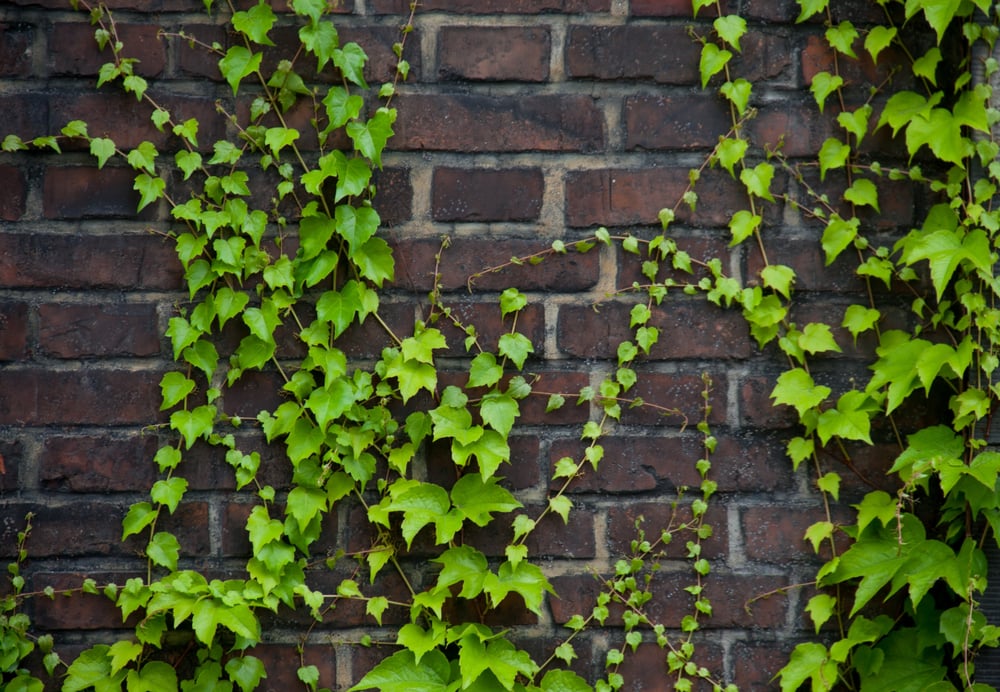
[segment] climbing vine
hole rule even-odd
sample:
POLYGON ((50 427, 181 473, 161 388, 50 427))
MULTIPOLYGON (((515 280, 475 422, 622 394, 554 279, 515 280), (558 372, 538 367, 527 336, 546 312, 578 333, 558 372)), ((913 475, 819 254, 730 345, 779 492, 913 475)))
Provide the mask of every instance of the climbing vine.
MULTIPOLYGON (((697 486, 678 494, 667 527, 638 522, 632 548, 600 576, 595 607, 568 620, 565 637, 538 661, 512 632, 489 626, 487 615, 512 598, 537 615, 554 588, 527 545, 546 516, 570 522, 572 484, 603 461, 602 439, 630 405, 676 414, 672 402, 645 402, 634 394, 642 359, 661 338, 653 317, 679 292, 741 313, 757 346, 786 360, 770 398, 794 412, 800 429, 786 444, 790 463, 814 483, 827 511, 803 536, 821 557, 806 608, 818 636, 797 646, 777 677, 782 690, 988 690, 975 677, 975 654, 1000 642, 1000 632, 978 608, 987 578, 984 550, 998 541, 1000 454, 987 444, 1000 364, 1000 285, 995 274, 1000 215, 993 207, 1000 174, 991 81, 1000 67, 993 53, 1000 25, 997 9, 985 0, 880 0, 885 21, 868 24, 841 18, 827 0, 798 0, 798 21, 817 28, 831 54, 830 67, 810 78, 816 111, 835 127, 812 158, 751 139, 759 97, 736 68, 748 22, 714 0, 694 0, 702 86, 718 90, 731 123, 677 200, 668 200, 652 237, 599 230, 588 240, 560 242, 513 263, 547 261, 555 255, 617 245, 638 263, 643 279, 608 298, 629 301, 629 337, 616 346, 617 363, 598 385, 575 392, 542 392, 526 367, 535 347, 517 323, 529 300, 513 286, 500 293, 497 316, 505 327, 494 342, 458 314, 436 288, 423 315, 403 329, 384 316, 383 301, 396 267, 373 203, 383 151, 393 134, 397 88, 410 70, 404 56, 413 14, 395 45, 396 81, 369 88, 362 47, 341 41, 324 1, 292 0, 300 44, 293 60, 266 61, 279 18, 268 4, 221 8, 239 40, 227 49, 173 36, 215 56, 232 96, 218 107, 235 135, 202 149, 198 120, 183 120, 158 102, 120 40, 112 13, 86 4, 99 45, 112 54, 97 80, 132 93, 177 148, 168 155, 146 141, 127 152, 80 121, 30 143, 6 136, 3 150, 54 148, 67 140, 83 141, 97 162, 134 169, 140 209, 165 203, 188 293, 166 330, 178 368, 162 377, 163 443, 154 457, 161 476, 124 518, 122 538, 141 537, 146 574, 121 584, 82 583, 78 591, 103 594, 138 623, 128 637, 88 648, 72 661, 61 662, 50 637, 34 638, 22 606, 28 594, 20 571, 29 554, 30 519, 21 535, 0 617, 0 672, 5 690, 39 690, 45 683, 28 659, 38 650, 46 673, 63 677, 63 689, 256 689, 268 673, 253 648, 262 641, 261 614, 301 609, 321 621, 349 601, 362 607, 374 633, 361 643, 396 647, 350 689, 615 690, 627 684, 619 669, 630 652, 651 641, 664 650, 664 673, 675 689, 734 688, 699 662, 695 635, 713 610, 704 588, 712 570, 700 547, 713 531, 704 518, 718 487, 711 477, 710 380, 704 381, 697 486), (240 576, 214 579, 193 567, 166 521, 186 496, 185 463, 191 451, 208 446, 230 468, 246 508, 251 554, 240 576), (528 509, 502 478, 511 460, 510 439, 525 400, 540 395, 550 411, 576 403, 593 413, 581 430, 584 452, 557 461, 544 507, 528 509), (864 290, 834 318, 804 322, 796 317, 798 270, 775 260, 782 232, 765 210, 779 204, 817 237, 827 266, 851 266, 864 290), (729 215, 731 247, 760 269, 739 277, 720 259, 696 260, 670 235, 683 208, 697 218, 700 180, 713 167, 740 183, 747 203, 729 215), (667 544, 684 542, 692 607, 674 632, 646 609, 667 544), (841 520, 841 484, 859 447, 894 445, 883 467, 896 490, 874 489, 852 500, 852 522, 841 520), (621 639, 606 651, 604 677, 586 681, 572 666, 580 633, 620 619, 621 639), (258 371, 273 376, 285 401, 249 421, 232 413, 242 379, 258 371), (876 227, 892 184, 908 186, 931 201, 917 228, 876 227), (368 545, 321 558, 316 553, 330 516, 344 507, 367 528, 368 545), (249 441, 256 432, 281 449, 291 479, 287 486, 271 486, 249 441), (384 348, 368 363, 347 358, 341 340, 362 326, 384 334, 384 348), (872 343, 868 379, 829 378, 829 364, 846 351, 863 354, 872 343), (315 150, 285 116, 303 102, 314 115, 315 150), (466 536, 483 527, 507 537, 501 554, 490 554, 466 536), (878 69, 892 61, 882 81, 867 88, 848 67, 864 61, 878 69), (899 142, 900 157, 879 161, 867 143, 878 135, 899 142), (449 349, 444 324, 464 334, 464 358, 441 361, 449 349), (428 474, 431 446, 446 449, 447 482, 428 474), (261 170, 274 184, 265 196, 253 193, 251 179, 261 170), (914 406, 934 409, 933 425, 907 414, 914 406), (222 346, 232 331, 240 335, 229 352, 222 346)), ((297 677, 311 691, 329 683, 303 657, 297 677)))

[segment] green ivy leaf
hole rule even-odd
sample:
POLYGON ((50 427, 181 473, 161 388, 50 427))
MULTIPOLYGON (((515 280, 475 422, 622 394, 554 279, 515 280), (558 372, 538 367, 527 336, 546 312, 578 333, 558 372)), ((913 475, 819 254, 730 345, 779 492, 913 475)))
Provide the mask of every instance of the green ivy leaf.
POLYGON ((147 556, 153 564, 163 567, 171 571, 176 571, 179 557, 180 547, 179 543, 174 535, 166 532, 157 532, 151 539, 146 549, 147 556))
POLYGON ((393 134, 392 126, 396 117, 396 110, 382 107, 366 122, 351 121, 346 126, 346 132, 359 152, 379 168, 382 167, 381 154, 388 140, 393 134))
POLYGON ((530 354, 534 352, 534 348, 529 338, 520 333, 514 332, 501 335, 498 345, 498 351, 501 355, 510 359, 518 369, 522 369, 525 361, 530 354))
POLYGON ((363 71, 368 58, 365 52, 357 43, 352 42, 344 45, 342 49, 333 49, 332 60, 335 66, 340 69, 345 79, 364 89, 369 89, 364 79, 363 71))
POLYGON ((860 221, 856 216, 845 220, 835 213, 827 222, 820 241, 826 257, 826 265, 829 266, 846 248, 852 244, 856 236, 860 221))
POLYGON ((702 89, 706 88, 711 77, 723 70, 732 57, 732 53, 727 50, 719 48, 715 43, 704 43, 702 47, 699 65, 699 71, 701 78, 701 83, 702 89))
POLYGON ((740 210, 735 212, 729 222, 729 226, 732 236, 730 247, 736 246, 748 238, 752 236, 759 227, 762 221, 762 217, 747 210, 740 210))
POLYGON ((869 308, 863 305, 856 304, 849 306, 846 310, 841 326, 847 328, 854 338, 856 343, 858 335, 866 331, 873 329, 881 317, 880 311, 874 308, 869 308))
POLYGON ((937 68, 943 58, 940 49, 935 46, 931 48, 922 56, 913 61, 912 68, 914 75, 925 79, 932 85, 936 86, 936 74, 937 68))
POLYGON ((268 677, 262 660, 250 655, 242 655, 230 659, 226 662, 225 669, 231 680, 235 682, 242 692, 250 692, 258 687, 261 680, 268 677))
MULTIPOLYGON (((316 8, 321 12, 325 8, 325 4, 316 0, 308 0, 310 6, 308 13, 312 21, 299 29, 299 38, 305 48, 317 58, 317 72, 322 71, 326 64, 333 59, 335 50, 339 47, 339 37, 335 25, 331 22, 320 22, 316 8)), ((304 3, 304 0, 296 0, 296 6, 304 3)), ((339 128, 343 123, 334 126, 339 128)))
POLYGON ((140 211, 150 204, 163 197, 166 184, 164 180, 157 176, 153 177, 143 172, 136 177, 133 189, 137 190, 140 194, 140 200, 136 211, 140 211))
POLYGON ((798 344, 801 349, 811 354, 827 352, 842 352, 831 331, 830 326, 824 323, 810 323, 803 327, 802 332, 798 339, 798 344))
MULTIPOLYGON (((460 683, 451 683, 451 667, 446 656, 439 651, 429 649, 418 657, 412 649, 412 643, 405 639, 399 642, 407 648, 392 655, 379 663, 348 691, 376 689, 382 692, 454 692, 460 687, 460 683)), ((416 627, 411 623, 403 627, 416 627)))
POLYGON ((484 592, 489 596, 492 606, 496 607, 511 593, 515 593, 521 596, 528 610, 540 616, 544 593, 555 593, 551 585, 538 566, 526 561, 520 561, 515 567, 509 561, 501 564, 496 574, 491 573, 487 575, 484 584, 484 592))
POLYGON ((897 35, 897 28, 884 26, 879 25, 871 28, 864 40, 864 48, 870 55, 873 63, 877 63, 879 54, 890 45, 897 35))
POLYGON ((166 507, 169 513, 173 514, 187 489, 189 483, 182 477, 174 476, 167 479, 161 479, 155 482, 151 488, 150 495, 153 501, 166 507))
POLYGON ((871 426, 871 413, 867 406, 869 402, 868 398, 864 393, 856 391, 849 391, 840 397, 836 407, 822 412, 817 420, 817 434, 824 445, 834 436, 847 440, 858 440, 872 445, 870 434, 871 426))
POLYGON ((215 405, 203 405, 191 410, 178 410, 171 414, 170 421, 171 428, 178 431, 182 435, 187 449, 191 448, 196 440, 200 438, 207 438, 212 432, 217 411, 215 405))
POLYGON ((152 524, 158 516, 158 512, 152 508, 151 504, 147 502, 140 502, 132 505, 128 511, 122 522, 123 530, 122 539, 123 541, 128 537, 139 533, 152 524))
POLYGON ((501 394, 494 391, 484 396, 480 404, 480 414, 484 423, 497 431, 506 438, 509 434, 519 413, 519 405, 514 398, 506 394, 501 394))
MULTIPOLYGON (((725 82, 720 88, 720 93, 728 99, 736 109, 738 116, 743 117, 747 112, 752 91, 752 84, 747 80, 743 78, 738 78, 734 80, 725 82)), ((723 157, 720 146, 719 155, 720 160, 732 176, 732 170, 731 165, 727 166, 723 157)), ((726 141, 743 142, 745 147, 745 141, 739 138, 727 138, 726 141)), ((739 158, 743 158, 741 153, 739 158)))
POLYGON ((774 200, 770 188, 774 174, 774 169, 773 165, 767 162, 761 162, 753 168, 744 168, 740 173, 740 180, 746 188, 749 194, 773 202, 774 200))
POLYGON ((832 137, 825 140, 819 152, 820 174, 821 180, 825 179, 826 173, 830 170, 842 168, 846 165, 851 152, 851 147, 838 139, 832 137))
POLYGON ((478 526, 483 527, 488 525, 493 518, 492 513, 508 513, 523 506, 509 491, 498 484, 496 478, 485 478, 479 474, 468 474, 461 477, 456 483, 451 492, 451 500, 454 506, 461 511, 464 516, 478 526))
POLYGON ((853 204, 859 206, 870 206, 878 213, 880 213, 878 202, 878 192, 874 183, 870 180, 866 178, 856 178, 851 185, 844 193, 844 199, 853 204))
POLYGON ((761 278, 765 286, 783 295, 786 299, 790 297, 791 291, 791 287, 795 280, 795 273, 793 269, 785 265, 772 264, 767 266, 761 270, 761 278))
POLYGON ((784 372, 779 376, 770 396, 778 404, 782 404, 794 407, 802 418, 808 410, 814 409, 828 397, 832 390, 828 387, 815 384, 811 375, 802 368, 795 368, 784 372))
POLYGON ((110 157, 116 153, 116 148, 115 144, 112 140, 105 138, 94 138, 90 140, 90 153, 98 160, 98 168, 101 169, 110 157))
POLYGON ((745 19, 738 15, 733 14, 719 17, 714 20, 713 26, 720 38, 737 52, 741 51, 739 43, 741 38, 745 35, 747 28, 747 24, 745 19))
POLYGON ((233 91, 233 96, 237 94, 240 82, 245 78, 259 69, 263 57, 262 53, 253 53, 247 48, 243 46, 234 46, 229 48, 224 58, 219 61, 220 71, 233 91))
POLYGON ((165 374, 161 379, 160 385, 162 398, 160 410, 165 410, 174 406, 180 402, 195 389, 196 383, 192 380, 188 378, 182 373, 174 371, 165 374))
POLYGON ((859 37, 859 33, 850 21, 842 21, 838 26, 828 28, 825 33, 825 37, 830 46, 839 52, 852 58, 857 58, 853 48, 853 44, 859 37))
POLYGON ((800 7, 800 13, 795 22, 800 23, 815 15, 826 11, 829 4, 829 0, 797 0, 800 7))

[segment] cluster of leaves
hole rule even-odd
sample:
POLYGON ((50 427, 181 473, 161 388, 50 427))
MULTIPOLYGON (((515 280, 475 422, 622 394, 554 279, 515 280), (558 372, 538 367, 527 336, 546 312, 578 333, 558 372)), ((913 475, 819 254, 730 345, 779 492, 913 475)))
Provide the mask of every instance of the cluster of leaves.
POLYGON ((812 689, 912 690, 993 689, 975 681, 973 656, 980 648, 998 645, 1000 630, 987 623, 976 602, 986 585, 985 546, 998 540, 1000 454, 985 447, 989 420, 1000 392, 993 376, 998 364, 997 257, 1000 217, 994 206, 1000 171, 991 127, 999 120, 987 81, 999 69, 992 52, 999 32, 997 10, 990 2, 877 2, 885 11, 885 24, 866 26, 836 20, 829 0, 799 0, 799 22, 822 22, 833 68, 813 76, 811 89, 818 112, 834 116, 838 130, 823 143, 814 161, 792 161, 778 149, 756 153, 740 123, 754 113, 752 84, 729 73, 747 23, 710 0, 695 0, 695 10, 716 11, 712 35, 704 37, 701 64, 702 83, 721 81, 720 91, 731 107, 734 128, 716 147, 712 160, 744 185, 749 204, 731 216, 732 246, 751 242, 762 260, 758 286, 743 286, 718 274, 700 287, 711 301, 740 308, 759 347, 777 349, 789 362, 771 392, 775 403, 795 410, 802 431, 787 444, 792 465, 810 467, 828 509, 827 517, 809 527, 805 537, 825 560, 815 578, 821 590, 806 607, 824 640, 801 643, 780 673, 781 690, 812 689), (772 202, 785 203, 822 228, 821 243, 827 265, 853 262, 868 299, 846 307, 841 319, 798 324, 792 318, 796 270, 768 259, 771 235, 760 208, 772 202), (840 500, 841 468, 852 469, 851 450, 860 445, 894 445, 898 452, 884 464, 899 491, 872 490, 857 502, 855 523, 839 526, 829 508, 840 500), (911 185, 920 195, 936 200, 918 229, 905 228, 889 240, 872 227, 889 184, 911 185), (875 344, 869 379, 861 383, 836 382, 838 390, 815 381, 815 363, 857 345, 859 338, 875 344), (879 65, 890 54, 909 69, 896 76, 905 88, 866 90, 840 71, 852 61, 879 65), (873 160, 868 142, 879 130, 900 141, 907 158, 890 164, 873 160), (905 41, 898 21, 929 27, 935 41, 919 51, 905 41), (948 403, 929 428, 899 414, 936 400, 948 403), (781 174, 793 182, 784 194, 772 193, 772 181, 781 174), (916 514, 915 502, 929 497, 936 511, 916 514), (838 536, 851 539, 843 551, 838 536))
MULTIPOLYGON (((119 585, 86 583, 81 591, 105 594, 136 627, 128 638, 88 648, 66 666, 63 689, 254 690, 268 674, 253 648, 262 641, 260 613, 304 610, 321 622, 344 600, 359 603, 374 626, 402 621, 385 642, 400 648, 362 677, 352 689, 611 691, 625 684, 618 667, 648 631, 666 650, 664 672, 682 690, 703 679, 720 691, 723 685, 696 662, 693 635, 712 608, 702 589, 711 567, 701 554, 701 541, 712 534, 704 516, 716 487, 708 475, 715 442, 708 429, 708 383, 705 392, 700 497, 677 504, 691 519, 671 522, 650 542, 641 529, 630 557, 616 565, 592 613, 572 619, 567 638, 540 664, 507 632, 454 618, 461 600, 487 614, 512 597, 538 615, 553 585, 529 555, 528 538, 548 514, 568 522, 573 506, 567 490, 586 471, 596 471, 605 453, 599 441, 625 406, 651 405, 628 395, 638 379, 632 363, 655 344, 659 333, 650 323, 652 302, 637 304, 630 314, 634 337, 618 347, 618 368, 598 386, 570 394, 536 392, 522 372, 534 346, 516 325, 528 299, 514 287, 502 292, 498 309, 506 329, 495 343, 485 343, 473 325, 461 323, 435 290, 428 314, 397 335, 379 309, 395 270, 391 248, 379 234, 373 182, 395 122, 396 82, 382 85, 375 100, 365 79, 366 55, 359 45, 341 42, 324 0, 290 0, 290 17, 279 18, 267 2, 227 11, 236 40, 232 46, 205 45, 186 35, 174 36, 214 55, 234 100, 220 99, 218 109, 238 135, 203 148, 199 121, 182 118, 156 101, 123 48, 111 13, 88 5, 98 44, 113 56, 100 70, 98 86, 116 84, 150 108, 151 123, 177 147, 168 155, 146 140, 126 152, 110 138, 92 136, 85 121, 69 122, 60 135, 25 142, 8 135, 3 149, 60 148, 68 139, 85 145, 99 166, 124 165, 134 170, 139 211, 153 204, 169 211, 177 229, 169 234, 184 272, 187 297, 166 330, 178 368, 162 376, 163 443, 153 458, 160 473, 147 498, 131 506, 123 520, 122 539, 140 539, 148 573, 119 585), (249 513, 245 526, 252 550, 242 576, 211 578, 198 569, 166 522, 184 502, 190 485, 183 472, 192 452, 208 447, 229 467, 249 513), (541 510, 529 512, 503 482, 502 470, 511 460, 509 437, 527 396, 545 396, 552 411, 572 397, 597 413, 581 430, 586 447, 580 458, 562 458, 552 471, 556 487, 541 510), (694 603, 677 639, 645 611, 664 545, 682 539, 695 577, 687 589, 694 603), (568 667, 577 656, 571 640, 609 618, 609 607, 623 610, 623 644, 607 653, 607 676, 592 685, 568 667), (315 546, 330 533, 329 516, 346 504, 367 524, 368 548, 323 559, 315 546), (250 421, 233 414, 243 378, 260 371, 272 377, 283 403, 250 421), (466 335, 463 383, 442 386, 438 359, 449 348, 440 321, 458 325, 466 335), (344 336, 375 323, 387 346, 370 364, 351 361, 340 345, 344 336), (297 58, 265 68, 275 26, 299 22, 297 58), (501 555, 491 555, 465 538, 472 528, 509 528, 511 538, 501 555), (286 459, 289 481, 271 484, 256 441, 257 433, 286 459), (288 124, 288 113, 303 104, 314 116, 316 150, 302 148, 303 133, 288 124), (430 462, 451 464, 446 484, 427 479, 430 462), (435 554, 429 561, 410 555, 417 538, 435 554), (262 174, 272 183, 265 195, 254 192, 262 174), (446 462, 430 458, 430 443, 445 451, 446 462), (337 584, 328 593, 316 586, 332 576, 337 584), (299 73, 314 60, 317 79, 299 73), (246 110, 227 105, 240 97, 250 102, 246 110)), ((17 583, 0 633, 12 639, 15 660, 3 662, 4 689, 40 689, 41 681, 13 672, 24 685, 6 680, 34 647, 18 609, 23 595, 17 583)), ((320 689, 319 670, 302 660, 297 677, 308 690, 320 689)), ((413 15, 395 49, 398 81, 409 72, 402 53, 413 15)), ((45 657, 51 674, 59 657, 45 657)), ((594 241, 612 242, 603 229, 594 241)))

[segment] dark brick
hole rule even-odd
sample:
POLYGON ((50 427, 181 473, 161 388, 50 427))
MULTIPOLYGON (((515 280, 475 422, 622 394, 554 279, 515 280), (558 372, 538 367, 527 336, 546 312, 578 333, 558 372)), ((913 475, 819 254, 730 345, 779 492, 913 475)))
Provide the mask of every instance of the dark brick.
POLYGON ((0 189, 4 189, 4 193, 0 200, 0 220, 7 221, 17 221, 26 213, 27 188, 24 174, 17 168, 9 166, 0 166, 0 189))
MULTIPOLYGON (((641 690, 676 689, 673 685, 674 674, 670 673, 667 666, 665 650, 651 641, 639 645, 635 651, 627 651, 623 662, 617 671, 626 680, 624 689, 641 690)), ((724 671, 724 649, 719 643, 700 641, 697 646, 693 660, 699 666, 709 670, 713 680, 721 682, 724 671)), ((690 688, 694 692, 712 692, 720 687, 713 687, 713 682, 695 677, 690 688)))
POLYGON ((28 307, 26 303, 19 301, 5 301, 0 302, 0 361, 22 359, 28 354, 27 340, 28 330, 28 307))
POLYGON ((62 358, 72 358, 120 356, 151 356, 160 353, 160 333, 155 304, 105 304, 97 305, 75 304, 49 304, 39 305, 39 347, 45 353, 62 358))
MULTIPOLYGON (((805 538, 805 531, 815 522, 827 520, 822 506, 804 507, 785 504, 768 505, 743 508, 741 520, 744 550, 747 558, 754 561, 784 565, 793 562, 816 562, 818 558, 811 545, 805 538)), ((851 510, 839 505, 833 509, 840 514, 832 519, 836 523, 851 523, 851 510)), ((829 550, 821 547, 821 556, 829 560, 829 550)))
POLYGON ((589 373, 564 371, 549 369, 532 370, 529 380, 532 386, 532 395, 520 402, 521 410, 520 422, 527 425, 577 425, 588 421, 590 412, 589 403, 576 404, 580 390, 590 384, 589 373), (563 396, 566 403, 560 408, 547 412, 549 397, 555 394, 563 396))
MULTIPOLYGON (((418 12, 436 11, 469 14, 502 14, 506 13, 527 14, 554 12, 566 13, 593 12, 606 12, 610 10, 611 0, 426 0, 420 4, 418 12)), ((410 0, 373 0, 369 4, 369 11, 379 14, 405 15, 409 12, 410 0)))
MULTIPOLYGON (((86 23, 75 22, 71 23, 60 22, 53 25, 49 34, 49 51, 46 56, 49 74, 62 76, 97 75, 101 65, 113 60, 110 49, 101 52, 94 38, 94 27, 86 23)), ((136 74, 148 78, 159 77, 166 66, 165 40, 158 37, 160 27, 153 25, 116 23, 116 29, 125 47, 124 56, 138 60, 134 68, 136 74)), ((101 98, 108 98, 106 92, 101 98)))
POLYGON ((42 488, 48 491, 83 493, 93 492, 102 493, 137 491, 146 491, 158 478, 157 467, 153 460, 157 447, 157 441, 151 437, 136 435, 123 438, 113 438, 107 435, 99 436, 51 436, 44 441, 39 460, 39 481, 42 488))
MULTIPOLYGON (((749 640, 734 641, 733 656, 734 666, 733 681, 740 689, 755 690, 779 690, 781 685, 771 678, 787 663, 795 642, 765 640, 755 637, 749 640)), ((787 596, 779 594, 771 597, 770 600, 785 601, 787 596)))
POLYGON ((567 76, 576 79, 620 80, 650 79, 658 83, 684 85, 699 83, 698 66, 700 47, 692 40, 683 26, 632 25, 612 26, 591 26, 579 25, 571 27, 568 33, 565 54, 567 76), (670 50, 649 51, 649 46, 670 46, 670 50))
POLYGON ((770 396, 776 382, 776 376, 772 377, 761 375, 747 376, 741 383, 739 392, 741 423, 752 427, 778 429, 787 429, 797 424, 798 416, 793 408, 782 405, 776 406, 770 396))
MULTIPOLYGON (((622 226, 636 224, 656 224, 660 208, 674 208, 689 186, 688 168, 648 168, 644 169, 601 169, 569 172, 566 177, 566 223, 574 227, 597 226, 622 226)), ((699 201, 696 214, 692 214, 685 204, 677 209, 677 219, 701 226, 728 226, 732 210, 745 208, 745 190, 726 173, 715 170, 704 173, 695 188, 699 201)), ((780 189, 776 183, 773 189, 780 189)))
MULTIPOLYGON (((587 463, 581 477, 573 481, 570 487, 571 493, 591 493, 596 492, 621 494, 654 493, 662 495, 675 495, 680 487, 697 487, 700 481, 694 464, 703 454, 699 439, 692 435, 680 437, 607 436, 599 441, 604 450, 604 456, 595 472, 587 463)), ((577 440, 560 439, 553 442, 550 449, 550 474, 559 458, 570 457, 577 461, 583 459, 585 444, 577 440)), ((549 484, 555 488, 563 482, 557 478, 549 484)))
MULTIPOLYGON (((698 541, 694 530, 680 530, 678 526, 692 521, 690 506, 686 501, 678 504, 657 501, 646 503, 632 503, 610 507, 608 515, 608 549, 612 559, 629 558, 632 554, 630 544, 639 538, 639 530, 644 531, 645 540, 654 543, 661 538, 661 533, 668 530, 673 532, 670 542, 661 547, 668 558, 685 559, 688 552, 688 541, 698 541)), ((727 524, 726 508, 713 501, 704 517, 704 524, 713 528, 711 537, 701 540, 702 556, 712 560, 726 558, 729 542, 727 524)), ((693 488, 688 491, 691 498, 701 496, 697 489, 693 488)))
POLYGON ((4 137, 8 134, 16 135, 27 141, 33 138, 52 134, 49 130, 49 96, 40 90, 37 92, 13 95, 8 94, 0 95, 0 112, 4 113, 4 137))
POLYGON ((336 656, 333 655, 329 644, 304 646, 300 652, 296 646, 276 644, 259 644, 246 652, 264 662, 267 673, 267 685, 272 689, 289 689, 301 684, 297 676, 297 671, 300 666, 316 666, 319 672, 319 687, 332 689, 336 683, 337 675, 336 656))
POLYGON ((44 217, 49 219, 112 218, 134 218, 140 197, 133 187, 134 176, 132 171, 124 168, 107 168, 102 170, 88 166, 59 166, 46 169, 44 181, 44 217))
POLYGON ((395 125, 396 135, 391 144, 392 149, 458 151, 469 153, 489 151, 505 152, 528 151, 596 151, 604 145, 604 118, 591 97, 562 95, 489 96, 440 94, 436 95, 412 94, 398 102, 399 116, 395 125))
POLYGON ((90 369, 79 371, 58 371, 37 369, 0 371, 0 390, 6 393, 0 401, 0 424, 15 425, 42 425, 55 424, 78 425, 137 425, 148 424, 156 420, 159 397, 159 376, 155 373, 130 370, 90 369))
MULTIPOLYGON (((43 598, 33 599, 33 626, 52 631, 64 631, 121 630, 134 627, 136 618, 127 623, 123 622, 121 612, 112 601, 101 594, 87 594, 80 591, 85 579, 95 579, 99 589, 112 582, 122 587, 129 578, 141 576, 137 573, 82 572, 76 573, 50 572, 40 572, 31 576, 32 590, 39 591, 51 586, 57 594, 53 599, 43 598)), ((63 655, 62 647, 59 654, 63 655)))
POLYGON ((30 76, 32 71, 33 45, 38 31, 36 26, 27 22, 0 22, 0 33, 4 37, 0 45, 0 77, 23 78, 30 76))
POLYGON ((469 291, 470 285, 474 290, 489 291, 501 291, 512 286, 524 291, 557 290, 561 292, 577 292, 592 289, 599 279, 600 269, 598 252, 584 254, 569 252, 561 255, 550 251, 551 243, 529 240, 505 239, 501 242, 492 239, 457 237, 449 240, 447 248, 442 249, 442 242, 437 239, 394 240, 397 285, 411 291, 427 291, 433 289, 433 276, 436 254, 441 253, 439 285, 443 291, 469 291), (534 255, 545 258, 537 265, 526 259, 519 264, 510 262, 512 257, 527 258, 534 255))
MULTIPOLYGON (((452 317, 462 325, 475 325, 478 343, 483 349, 495 352, 501 335, 510 332, 513 325, 511 316, 502 319, 498 304, 467 301, 453 301, 448 304, 452 317)), ((530 361, 540 357, 544 352, 545 324, 544 307, 539 304, 530 304, 517 314, 516 330, 528 337, 535 349, 530 361)), ((466 333, 450 321, 445 320, 437 325, 447 341, 452 356, 461 356, 467 353, 464 343, 466 333)))
POLYGON ((438 35, 438 61, 439 79, 448 80, 503 81, 542 82, 548 80, 551 45, 550 31, 543 27, 446 27, 441 28, 438 35))
POLYGON ((530 221, 538 219, 544 194, 544 179, 540 169, 508 169, 504 170, 437 168, 434 172, 432 186, 432 215, 434 220, 446 222, 479 221, 530 221))
POLYGON ((692 3, 687 0, 631 0, 630 5, 630 11, 633 16, 678 17, 689 18, 693 17, 692 7, 692 3))
POLYGON ((18 234, 0 234, 0 284, 9 287, 32 288, 89 288, 93 287, 138 288, 158 290, 176 290, 181 286, 182 269, 171 244, 158 237, 147 234, 99 236, 72 235, 18 234))
MULTIPOLYGON (((704 303, 679 301, 670 302, 669 309, 655 310, 649 325, 660 328, 660 339, 651 349, 648 358, 652 360, 694 358, 747 358, 751 352, 751 345, 744 320, 738 313, 715 308, 707 309, 704 303)), ((597 310, 588 305, 564 305, 560 307, 557 331, 557 342, 562 353, 582 358, 616 358, 618 344, 633 337, 628 325, 631 305, 617 302, 600 304, 597 310)))
POLYGON ((372 205, 379 214, 382 224, 386 226, 392 226, 410 220, 412 211, 413 188, 409 169, 388 167, 374 172, 372 183, 376 186, 378 191, 372 205))
POLYGON ((651 150, 672 149, 682 150, 714 147, 720 136, 725 134, 731 127, 731 118, 727 105, 715 96, 695 96, 685 94, 680 96, 655 96, 647 95, 626 97, 625 105, 626 148, 651 150))
MULTIPOLYGON (((3 497, 3 493, 16 491, 19 486, 19 478, 21 474, 21 470, 25 463, 23 445, 21 441, 0 441, 0 497, 3 497)), ((0 550, 0 554, 7 555, 4 551, 0 550)))

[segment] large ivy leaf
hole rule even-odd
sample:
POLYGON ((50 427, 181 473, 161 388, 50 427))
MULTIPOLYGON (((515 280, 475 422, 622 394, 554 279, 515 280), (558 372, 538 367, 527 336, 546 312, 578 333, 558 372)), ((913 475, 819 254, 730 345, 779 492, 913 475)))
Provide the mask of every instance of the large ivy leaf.
POLYGON ((528 610, 536 614, 540 615, 545 592, 555 594, 554 590, 548 580, 537 565, 524 561, 520 561, 515 565, 508 561, 501 564, 496 574, 489 573, 484 582, 483 590, 489 597, 493 607, 497 607, 510 593, 515 593, 521 596, 528 610))
POLYGON ((259 69, 263 57, 262 53, 253 53, 246 47, 237 45, 230 48, 225 55, 219 62, 219 67, 222 74, 231 88, 234 96, 237 94, 240 82, 246 77, 259 69))
POLYGON ((505 513, 522 507, 521 503, 507 490, 498 484, 495 478, 484 480, 481 474, 467 474, 457 481, 451 492, 451 499, 454 506, 458 509, 471 521, 479 526, 487 526, 492 519, 492 512, 505 513))
POLYGON ((451 667, 446 656, 438 650, 429 651, 418 660, 411 650, 402 650, 385 659, 378 664, 348 691, 376 689, 382 692, 454 692, 461 688, 461 680, 451 681, 452 674, 451 667))
POLYGON ((827 398, 832 390, 828 387, 815 384, 811 375, 802 368, 795 368, 784 372, 778 377, 777 382, 771 394, 776 404, 782 404, 794 407, 801 418, 809 410, 815 408, 827 398))

